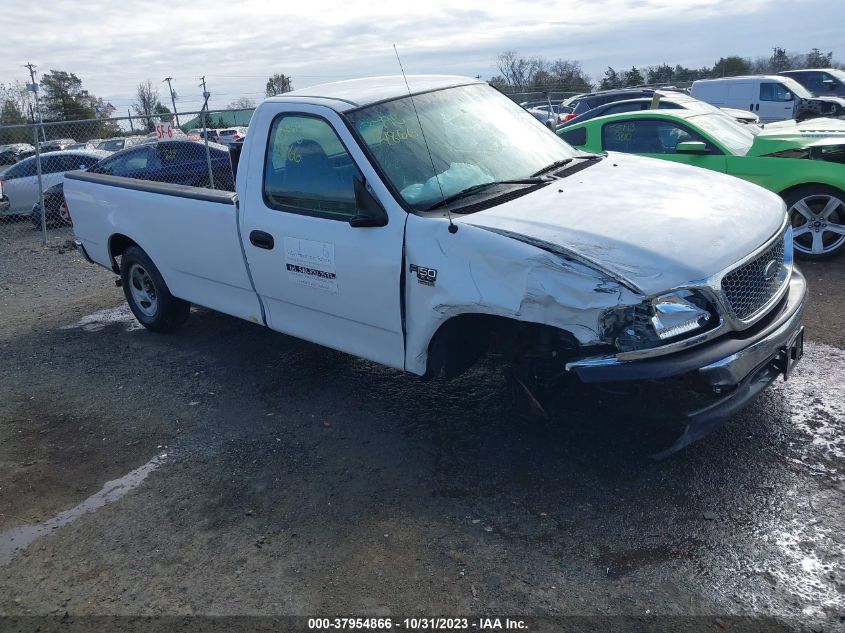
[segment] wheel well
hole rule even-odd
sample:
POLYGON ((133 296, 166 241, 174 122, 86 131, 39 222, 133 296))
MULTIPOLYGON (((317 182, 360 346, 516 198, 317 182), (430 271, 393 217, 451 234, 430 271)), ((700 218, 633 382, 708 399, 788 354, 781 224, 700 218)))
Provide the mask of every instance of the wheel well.
POLYGON ((548 325, 522 321, 500 316, 483 314, 462 314, 445 321, 436 331, 429 344, 426 377, 432 377, 440 375, 450 378, 460 375, 488 353, 500 355, 510 361, 554 359, 559 360, 572 355, 580 347, 577 340, 570 332, 548 325))
POLYGON ((116 260, 117 257, 122 255, 129 246, 137 246, 136 242, 124 235, 120 234, 113 234, 109 240, 109 249, 112 265, 112 269, 116 274, 120 274, 120 270, 116 260))
POLYGON ((791 186, 777 193, 784 199, 797 190, 806 189, 811 189, 821 187, 825 187, 837 190, 842 191, 840 188, 823 183, 810 182, 808 183, 803 183, 791 186))

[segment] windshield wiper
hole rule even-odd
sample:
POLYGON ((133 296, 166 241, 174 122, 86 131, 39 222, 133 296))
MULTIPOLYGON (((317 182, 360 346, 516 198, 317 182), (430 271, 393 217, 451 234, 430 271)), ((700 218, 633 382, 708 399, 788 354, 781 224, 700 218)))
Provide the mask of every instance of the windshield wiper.
POLYGON ((499 185, 531 185, 542 184, 550 182, 547 178, 538 178, 536 175, 528 178, 492 181, 473 185, 435 202, 423 210, 428 211, 446 206, 456 201, 472 195, 488 188, 499 185))
POLYGON ((575 159, 571 158, 566 158, 554 162, 548 165, 534 173, 531 177, 537 177, 541 175, 546 172, 565 166, 571 163, 575 159))

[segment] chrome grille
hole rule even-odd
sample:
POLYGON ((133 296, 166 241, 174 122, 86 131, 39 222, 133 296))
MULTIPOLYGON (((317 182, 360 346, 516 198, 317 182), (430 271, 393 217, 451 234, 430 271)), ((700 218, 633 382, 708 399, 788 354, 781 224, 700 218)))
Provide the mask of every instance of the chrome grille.
POLYGON ((784 236, 782 235, 769 248, 755 258, 724 276, 722 280, 722 289, 732 312, 737 319, 744 320, 750 318, 766 304, 777 292, 784 280, 783 272, 784 264, 784 236), (765 279, 768 271, 769 280, 765 279), (769 265, 774 261, 775 265, 769 265))

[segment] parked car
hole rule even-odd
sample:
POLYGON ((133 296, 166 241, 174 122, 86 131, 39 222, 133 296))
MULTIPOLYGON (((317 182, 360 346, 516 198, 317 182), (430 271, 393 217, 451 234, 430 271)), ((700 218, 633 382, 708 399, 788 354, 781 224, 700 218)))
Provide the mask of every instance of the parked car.
MULTIPOLYGON (((64 183, 61 182, 43 191, 44 203, 46 210, 45 224, 46 228, 51 228, 72 226, 72 221, 64 196, 64 183)), ((29 216, 35 229, 40 230, 42 227, 42 213, 40 201, 36 201, 29 216)))
POLYGON ((646 382, 659 388, 662 406, 679 406, 688 390, 697 394, 684 419, 685 431, 670 452, 704 435, 781 375, 788 375, 801 353, 806 281, 793 265, 791 229, 780 198, 738 178, 624 154, 612 158, 576 151, 539 127, 525 110, 485 83, 463 77, 403 76, 346 81, 294 91, 265 101, 255 111, 240 162, 237 193, 188 190, 159 183, 138 184, 93 171, 71 174, 64 188, 82 255, 120 275, 126 299, 138 322, 153 331, 173 331, 185 322, 194 303, 392 367, 422 376, 459 375, 489 352, 504 355, 523 376, 568 376, 576 383, 646 382))
POLYGON ((816 97, 829 96, 834 96, 845 97, 845 71, 840 69, 827 68, 823 69, 804 69, 784 71, 777 74, 788 77, 794 80, 803 86, 816 97))
MULTIPOLYGON (((10 203, 5 215, 28 215, 39 198, 36 156, 32 156, 10 167, 0 175, 3 182, 3 190, 10 203)), ((110 154, 97 150, 66 150, 52 152, 41 156, 42 185, 45 190, 58 183, 63 181, 65 173, 69 171, 88 169, 110 154)))
MULTIPOLYGON (((753 113, 734 110, 729 108, 718 108, 685 95, 676 96, 671 94, 660 97, 657 109, 665 110, 690 109, 718 113, 732 118, 742 123, 757 123, 758 119, 753 113)), ((652 109, 653 98, 639 98, 609 103, 592 109, 562 124, 562 127, 570 127, 598 117, 627 112, 639 111, 652 109)))
POLYGON ((114 138, 102 141, 98 144, 97 149, 110 152, 116 152, 146 142, 146 137, 138 135, 137 136, 121 137, 114 138))
POLYGON ((809 118, 839 116, 845 114, 845 99, 834 97, 816 97, 799 83, 790 77, 774 75, 759 75, 721 78, 695 81, 691 88, 691 96, 719 107, 729 107, 751 111, 758 115, 761 122, 768 122, 794 119, 805 120, 809 118))
POLYGON ((39 144, 39 148, 41 153, 53 152, 63 150, 76 143, 75 139, 66 138, 62 139, 57 139, 44 141, 39 144))
MULTIPOLYGON (((194 141, 180 140, 148 143, 117 152, 91 168, 90 173, 116 176, 199 187, 211 187, 204 143, 194 141)), ((214 189, 234 190, 234 182, 228 150, 225 146, 209 143, 209 149, 214 179, 214 189)))
POLYGON ((18 162, 35 154, 35 147, 29 144, 23 143, 17 143, 0 146, 0 167, 8 165, 13 165, 18 162))
POLYGON ((247 133, 247 127, 234 127, 225 129, 219 131, 219 135, 220 143, 227 145, 244 140, 247 133))
POLYGON ((569 107, 572 110, 564 116, 564 123, 599 106, 618 101, 650 97, 654 96, 655 90, 651 88, 627 88, 621 89, 605 90, 581 94, 573 96, 565 100, 562 105, 569 107))
POLYGON ((87 142, 80 142, 69 145, 63 149, 72 150, 90 150, 97 149, 98 143, 89 141, 87 142))
MULTIPOLYGON (((635 97, 626 99, 612 100, 572 117, 568 117, 562 124, 565 127, 598 117, 625 112, 650 109, 653 103, 654 95, 659 94, 658 109, 694 109, 720 112, 743 123, 759 123, 759 118, 752 112, 727 108, 718 108, 684 93, 677 91, 652 90, 650 94, 644 97, 635 97)), ((613 91, 615 96, 621 97, 629 93, 627 91, 613 91)))
POLYGON ((193 130, 191 135, 196 134, 200 140, 205 140, 206 138, 211 142, 220 143, 220 134, 221 130, 217 129, 209 129, 205 130, 197 128, 193 130))
POLYGON ((764 128, 755 135, 745 126, 719 115, 688 110, 661 110, 629 113, 598 118, 559 131, 563 139, 587 151, 634 153, 702 167, 748 180, 779 194, 787 204, 796 252, 808 258, 825 258, 845 250, 845 121, 819 119, 764 128))

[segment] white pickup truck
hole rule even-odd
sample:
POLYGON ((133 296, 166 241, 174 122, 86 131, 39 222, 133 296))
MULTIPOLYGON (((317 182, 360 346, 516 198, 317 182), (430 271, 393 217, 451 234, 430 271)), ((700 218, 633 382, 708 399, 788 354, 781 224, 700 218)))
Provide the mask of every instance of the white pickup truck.
POLYGON ((628 155, 595 155, 575 151, 511 101, 483 82, 450 76, 401 76, 340 82, 299 90, 266 100, 256 110, 236 168, 236 194, 79 171, 66 176, 65 194, 82 254, 120 275, 126 299, 139 322, 154 332, 175 329, 187 319, 193 303, 420 376, 458 375, 490 351, 539 371, 563 374, 586 383, 640 381, 694 392, 697 409, 687 412, 685 431, 671 451, 699 437, 752 398, 779 375, 787 376, 802 350, 806 281, 793 264, 791 231, 781 198, 752 184, 704 170, 628 155))

